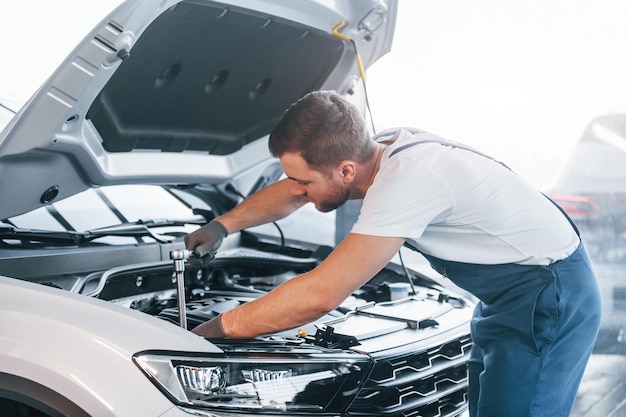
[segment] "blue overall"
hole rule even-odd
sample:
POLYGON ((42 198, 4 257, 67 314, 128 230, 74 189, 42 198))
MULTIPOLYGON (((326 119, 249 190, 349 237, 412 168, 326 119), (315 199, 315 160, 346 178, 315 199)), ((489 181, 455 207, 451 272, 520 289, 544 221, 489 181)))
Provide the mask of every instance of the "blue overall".
MULTIPOLYGON (((471 417, 569 417, 581 379, 595 342, 601 318, 601 302, 598 284, 582 240, 576 251, 567 258, 546 266, 510 264, 489 265, 464 263, 444 260, 422 253, 434 269, 479 299, 471 323, 473 345, 469 365, 469 408, 471 417)), ((443 144, 486 155, 460 144, 442 141, 443 144)), ((414 144, 434 142, 430 140, 408 144, 395 150, 396 153, 414 144)), ((577 232, 576 227, 566 214, 561 210, 577 232)))
POLYGON ((548 266, 532 266, 512 264, 480 265, 447 261, 425 255, 432 267, 446 275, 457 285, 479 298, 471 324, 473 344, 469 366, 469 408, 471 417, 538 417, 569 417, 583 373, 595 342, 600 322, 601 310, 600 294, 595 275, 583 244, 571 256, 548 266))

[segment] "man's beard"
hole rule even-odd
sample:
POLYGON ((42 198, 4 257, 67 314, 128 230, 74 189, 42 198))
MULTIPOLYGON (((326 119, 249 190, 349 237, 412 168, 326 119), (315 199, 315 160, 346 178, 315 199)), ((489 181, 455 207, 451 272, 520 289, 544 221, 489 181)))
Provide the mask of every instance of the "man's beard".
POLYGON ((321 212, 329 212, 334 210, 341 206, 349 200, 350 192, 348 188, 344 188, 339 185, 333 183, 332 188, 329 196, 325 199, 321 201, 315 203, 316 209, 321 212))

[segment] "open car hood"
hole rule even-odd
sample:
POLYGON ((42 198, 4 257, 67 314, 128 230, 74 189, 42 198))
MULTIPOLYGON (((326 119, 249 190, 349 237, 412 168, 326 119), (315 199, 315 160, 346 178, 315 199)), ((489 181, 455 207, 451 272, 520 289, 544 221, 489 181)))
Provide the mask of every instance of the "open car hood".
POLYGON ((93 186, 129 183, 223 183, 270 158, 267 148, 267 136, 286 108, 309 91, 326 88, 357 96, 363 91, 358 56, 365 69, 391 49, 398 0, 294 0, 282 2, 271 0, 230 0, 218 2, 202 0, 130 0, 121 4, 87 35, 0 134, 0 219, 18 215, 77 193, 93 186))

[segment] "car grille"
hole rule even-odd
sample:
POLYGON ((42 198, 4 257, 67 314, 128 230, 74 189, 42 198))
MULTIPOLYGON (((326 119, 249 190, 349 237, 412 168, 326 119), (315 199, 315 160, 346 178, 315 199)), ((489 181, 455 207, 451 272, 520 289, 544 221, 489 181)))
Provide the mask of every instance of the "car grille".
POLYGON ((457 416, 467 409, 467 388, 468 384, 467 365, 472 343, 469 334, 453 340, 421 351, 410 351, 410 345, 406 351, 390 357, 377 358, 377 362, 367 383, 348 411, 351 416, 431 417, 440 417, 457 416))

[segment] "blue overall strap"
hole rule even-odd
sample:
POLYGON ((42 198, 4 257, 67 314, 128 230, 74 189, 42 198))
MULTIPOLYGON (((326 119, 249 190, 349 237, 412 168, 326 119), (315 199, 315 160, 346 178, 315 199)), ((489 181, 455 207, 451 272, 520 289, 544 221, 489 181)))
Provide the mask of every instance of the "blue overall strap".
MULTIPOLYGON (((390 157, 406 149, 420 144, 433 143, 437 143, 441 145, 465 150, 482 156, 498 163, 508 169, 512 171, 507 165, 490 156, 483 153, 478 150, 463 144, 453 141, 440 138, 435 139, 430 139, 420 140, 406 144, 395 149, 389 156, 390 157)), ((384 132, 380 135, 375 137, 375 140, 379 141, 383 138, 396 134, 400 129, 396 130, 389 130, 384 132)), ((425 134, 426 132, 418 129, 410 128, 401 128, 413 134, 425 134)))

